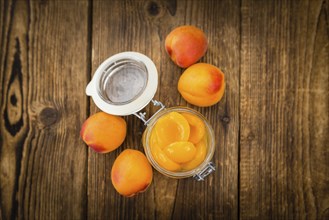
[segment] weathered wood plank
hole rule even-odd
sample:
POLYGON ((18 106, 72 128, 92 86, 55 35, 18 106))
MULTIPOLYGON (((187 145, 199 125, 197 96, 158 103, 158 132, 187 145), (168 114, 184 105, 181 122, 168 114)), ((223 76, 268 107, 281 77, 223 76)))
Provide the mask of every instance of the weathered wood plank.
MULTIPOLYGON (((186 218, 216 218, 221 217, 229 219, 238 217, 238 139, 239 113, 239 30, 239 1, 226 1, 220 2, 212 1, 113 1, 109 4, 103 1, 93 1, 92 73, 104 59, 116 53, 130 50, 143 53, 151 58, 155 63, 159 72, 159 86, 155 98, 170 107, 180 105, 187 105, 176 91, 177 84, 180 74, 183 70, 172 63, 164 49, 165 36, 176 26, 190 24, 200 27, 209 37, 209 49, 202 61, 214 64, 219 67, 226 73, 227 87, 225 97, 221 103, 210 108, 198 108, 192 105, 188 106, 201 111, 213 125, 217 140, 217 148, 214 158, 218 171, 204 182, 197 182, 192 179, 177 180, 168 178, 155 171, 153 183, 147 192, 134 198, 127 199, 118 195, 112 186, 109 174, 114 160, 121 151, 127 148, 133 148, 143 151, 141 144, 141 138, 144 128, 141 122, 133 116, 124 117, 128 123, 128 132, 127 137, 123 145, 113 153, 102 155, 90 151, 88 165, 88 217, 92 219, 134 218, 163 219, 173 218, 177 219, 186 218)), ((91 113, 99 111, 91 101, 91 113)), ((153 108, 147 107, 147 112, 155 112, 153 108)))
POLYGON ((241 219, 328 219, 329 195, 328 126, 328 93, 329 89, 328 78, 328 22, 327 17, 328 9, 324 1, 242 1, 241 82, 241 105, 240 188, 240 213, 241 219))
POLYGON ((1 132, 0 159, 0 212, 3 219, 27 218, 34 219, 80 219, 86 216, 87 170, 87 151, 82 141, 78 139, 81 122, 86 118, 87 100, 84 94, 84 86, 88 78, 87 33, 88 1, 1 1, 1 78, 1 118, 0 122, 1 132))
MULTIPOLYGON (((154 27, 151 22, 146 19, 149 15, 143 1, 112 1, 110 4, 105 1, 93 1, 92 36, 92 73, 94 73, 101 62, 110 56, 123 51, 135 51, 140 52, 148 56, 154 60, 160 60, 159 54, 160 46, 157 31, 154 27)), ((132 148, 142 150, 141 139, 144 128, 143 124, 135 116, 124 117, 127 122, 127 138, 121 147, 115 151, 108 154, 99 154, 89 151, 88 168, 88 219, 123 219, 136 218, 140 219, 147 217, 151 219, 155 217, 154 190, 154 184, 149 188, 147 192, 133 198, 127 199, 120 196, 113 187, 110 178, 110 170, 115 159, 125 148, 132 148)), ((91 114, 99 111, 91 100, 91 114)), ((171 199, 176 194, 172 189, 168 195, 172 194, 171 199)), ((157 69, 160 63, 156 61, 157 69)))
MULTIPOLYGON (((173 215, 175 219, 238 219, 238 147, 239 125, 239 73, 240 61, 240 5, 239 1, 178 1, 177 5, 180 11, 168 21, 168 31, 176 26, 184 24, 191 24, 199 27, 204 30, 208 38, 208 51, 201 61, 212 64, 220 68, 224 73, 227 84, 224 97, 221 102, 211 107, 203 108, 198 108, 192 105, 188 104, 181 98, 180 105, 186 105, 199 111, 207 118, 214 128, 216 140, 216 148, 214 159, 217 169, 216 173, 212 175, 203 183, 196 182, 192 179, 180 181, 177 188, 175 207, 173 215)), ((173 84, 176 88, 177 80, 170 85, 168 82, 168 88, 161 88, 160 92, 168 90, 173 84)), ((164 67, 163 73, 170 73, 165 68, 173 64, 167 63, 164 67)), ((178 93, 173 97, 179 97, 178 93)), ((180 77, 179 73, 176 80, 180 77)))

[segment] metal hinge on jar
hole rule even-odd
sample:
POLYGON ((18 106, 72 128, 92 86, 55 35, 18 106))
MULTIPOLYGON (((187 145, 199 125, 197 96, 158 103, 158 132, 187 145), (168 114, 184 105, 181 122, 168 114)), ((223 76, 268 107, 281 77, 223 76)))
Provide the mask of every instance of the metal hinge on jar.
POLYGON ((134 113, 134 115, 144 122, 144 125, 147 125, 155 115, 161 111, 165 108, 165 105, 163 104, 159 101, 155 100, 151 100, 151 102, 152 102, 154 106, 159 106, 160 108, 148 119, 146 119, 146 112, 142 112, 134 113))
POLYGON ((193 176, 197 181, 203 181, 205 177, 206 177, 210 174, 215 171, 215 167, 213 162, 209 162, 206 167, 202 169, 199 173, 193 176))

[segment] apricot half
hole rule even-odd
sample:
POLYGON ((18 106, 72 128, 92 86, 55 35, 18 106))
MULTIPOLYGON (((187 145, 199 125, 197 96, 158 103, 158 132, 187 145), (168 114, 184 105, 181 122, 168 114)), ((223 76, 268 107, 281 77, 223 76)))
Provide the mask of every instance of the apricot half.
POLYGON ((186 141, 178 141, 180 142, 175 142, 167 146, 164 150, 164 151, 169 158, 173 161, 177 163, 185 163, 191 160, 195 157, 196 151, 196 149, 193 143, 186 141))
POLYGON ((187 113, 181 113, 183 116, 188 122, 190 126, 190 133, 189 138, 188 140, 194 144, 198 143, 202 139, 205 134, 205 125, 203 121, 198 117, 194 115, 187 113))
POLYGON ((80 135, 85 143, 92 149, 97 152, 102 153, 107 153, 112 151, 118 148, 123 142, 126 136, 126 123, 124 119, 118 116, 111 115, 103 112, 98 112, 87 119, 83 124, 80 133, 80 135))
POLYGON ((203 140, 201 141, 195 145, 196 151, 194 158, 190 161, 186 163, 182 164, 181 165, 182 169, 187 170, 191 170, 195 168, 203 162, 206 156, 207 151, 207 147, 206 142, 207 141, 203 140))
POLYGON ((133 196, 138 193, 145 191, 152 182, 153 174, 152 168, 148 161, 146 157, 142 152, 135 150, 130 149, 126 149, 117 157, 113 164, 111 172, 111 180, 114 187, 117 191, 121 195, 129 197, 133 196))
POLYGON ((178 90, 185 100, 190 103, 197 106, 204 107, 213 105, 220 101, 223 96, 225 88, 225 82, 224 75, 221 70, 214 66, 210 64, 204 63, 198 63, 191 66, 184 71, 180 78, 178 82, 178 90))
POLYGON ((183 68, 185 68, 193 64, 199 60, 206 52, 208 44, 206 37, 203 31, 198 28, 194 26, 179 26, 171 31, 167 36, 165 40, 165 47, 166 51, 174 63, 183 68))
POLYGON ((159 146, 158 144, 154 133, 151 134, 150 143, 150 147, 151 153, 156 162, 163 168, 170 171, 177 171, 181 169, 181 166, 177 163, 171 160, 159 146))
POLYGON ((153 132, 155 132, 159 147, 162 149, 168 145, 174 142, 179 141, 187 141, 189 137, 190 131, 190 127, 186 119, 180 114, 176 112, 171 112, 159 118, 155 126, 154 127, 153 132))

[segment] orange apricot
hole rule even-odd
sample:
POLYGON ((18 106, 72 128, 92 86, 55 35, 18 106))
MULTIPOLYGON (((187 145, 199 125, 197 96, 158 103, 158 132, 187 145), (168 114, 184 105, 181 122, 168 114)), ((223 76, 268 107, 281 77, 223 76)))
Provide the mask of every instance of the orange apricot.
POLYGON ((112 151, 118 148, 123 142, 126 136, 126 123, 124 119, 118 116, 111 115, 103 112, 98 112, 87 119, 83 124, 80 133, 80 135, 85 143, 92 149, 97 152, 102 153, 107 153, 112 151))
POLYGON ((208 46, 207 39, 203 31, 198 28, 194 26, 179 26, 171 31, 167 36, 165 40, 165 47, 166 51, 174 63, 183 68, 185 68, 195 63, 202 57, 203 57, 206 52, 208 46))
POLYGON ((190 133, 188 141, 192 142, 194 144, 198 143, 202 139, 205 134, 205 125, 201 119, 199 117, 189 113, 181 113, 183 116, 188 122, 190 126, 190 133))
POLYGON ((185 100, 190 103, 197 106, 204 107, 213 105, 220 101, 223 96, 225 88, 225 82, 224 75, 221 70, 214 66, 210 64, 204 63, 198 63, 191 66, 184 71, 180 78, 178 82, 178 90, 185 100))
POLYGON ((190 131, 190 127, 186 119, 180 114, 176 112, 171 112, 159 118, 155 126, 154 127, 152 132, 156 132, 155 133, 159 147, 162 149, 168 145, 174 142, 179 141, 187 141, 189 137, 190 131))
POLYGON ((169 158, 173 161, 177 163, 185 163, 191 160, 195 157, 196 151, 196 149, 193 143, 186 141, 178 141, 180 142, 175 142, 167 146, 164 150, 164 151, 169 158))
POLYGON ((185 170, 191 170, 195 168, 203 162, 206 156, 207 151, 207 147, 206 142, 207 141, 203 140, 201 141, 195 145, 196 150, 195 157, 190 161, 186 163, 182 164, 181 165, 182 169, 185 170))
POLYGON ((111 180, 114 187, 118 193, 124 196, 130 197, 136 195, 137 193, 144 192, 152 182, 153 174, 153 170, 146 157, 143 153, 137 150, 126 149, 117 157, 113 164, 111 172, 111 180))

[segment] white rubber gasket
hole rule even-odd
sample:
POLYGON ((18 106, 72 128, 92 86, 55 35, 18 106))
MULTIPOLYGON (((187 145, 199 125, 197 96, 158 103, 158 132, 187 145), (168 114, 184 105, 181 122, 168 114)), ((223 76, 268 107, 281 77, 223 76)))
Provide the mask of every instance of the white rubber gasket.
POLYGON ((86 94, 92 98, 97 107, 108 114, 125 116, 133 114, 139 111, 145 107, 153 98, 156 92, 158 83, 158 73, 155 65, 151 59, 143 54, 136 52, 123 52, 114 55, 105 60, 97 69, 92 79, 89 83, 86 88, 86 94), (102 98, 98 92, 97 87, 99 83, 100 78, 103 73, 109 66, 117 61, 124 59, 129 59, 141 62, 145 65, 147 72, 147 83, 143 92, 134 100, 126 104, 119 105, 106 102, 102 98))

